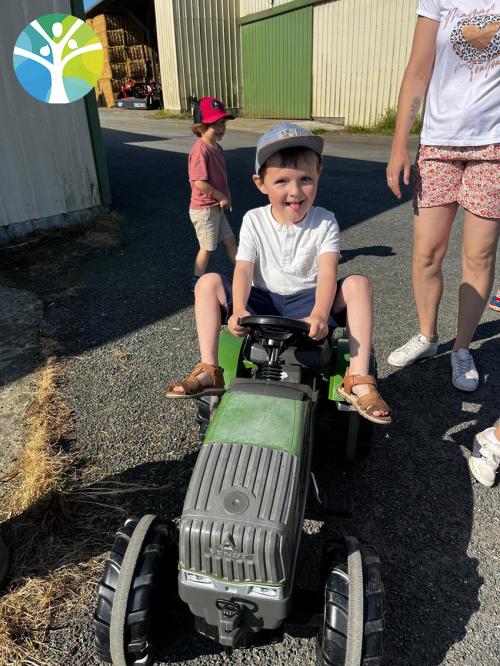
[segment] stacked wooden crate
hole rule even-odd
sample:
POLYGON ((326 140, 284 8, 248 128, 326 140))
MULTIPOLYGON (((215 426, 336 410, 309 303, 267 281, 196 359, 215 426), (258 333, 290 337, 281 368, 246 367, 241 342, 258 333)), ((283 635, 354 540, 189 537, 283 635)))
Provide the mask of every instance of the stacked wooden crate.
POLYGON ((128 79, 143 81, 152 75, 152 57, 151 48, 145 45, 145 32, 139 28, 132 19, 125 15, 109 14, 102 14, 86 21, 96 33, 103 46, 104 58, 104 64, 101 76, 96 85, 96 95, 99 105, 114 106, 117 94, 128 79))

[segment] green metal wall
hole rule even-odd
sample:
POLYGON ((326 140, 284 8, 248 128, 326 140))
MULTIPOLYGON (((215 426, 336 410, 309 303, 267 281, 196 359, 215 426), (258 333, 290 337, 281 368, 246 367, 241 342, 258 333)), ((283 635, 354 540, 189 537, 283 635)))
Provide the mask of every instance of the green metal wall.
POLYGON ((313 6, 303 8, 253 22, 241 25, 243 88, 243 107, 245 116, 272 118, 311 118, 312 70, 312 30, 313 6))

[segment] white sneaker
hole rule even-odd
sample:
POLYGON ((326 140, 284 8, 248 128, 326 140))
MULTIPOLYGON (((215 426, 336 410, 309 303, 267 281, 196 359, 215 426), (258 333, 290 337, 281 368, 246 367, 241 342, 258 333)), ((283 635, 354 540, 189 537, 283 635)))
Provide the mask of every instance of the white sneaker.
POLYGON ((433 356, 437 353, 439 345, 438 340, 432 342, 424 335, 418 334, 410 339, 405 345, 395 350, 388 356, 388 364, 398 367, 404 367, 410 365, 416 361, 425 358, 433 356))
POLYGON ((479 381, 479 375, 471 355, 467 350, 462 348, 456 352, 451 352, 452 382, 456 389, 470 392, 477 389, 479 381))
POLYGON ((479 433, 474 438, 473 447, 473 451, 469 458, 469 466, 472 473, 477 480, 484 485, 490 487, 494 484, 496 473, 500 464, 500 443, 494 433, 496 427, 490 427, 479 433))

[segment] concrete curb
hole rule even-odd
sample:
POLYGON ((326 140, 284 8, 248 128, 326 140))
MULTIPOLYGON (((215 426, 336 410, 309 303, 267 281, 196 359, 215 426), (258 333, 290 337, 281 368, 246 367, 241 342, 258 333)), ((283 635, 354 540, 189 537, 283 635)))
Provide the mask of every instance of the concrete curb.
MULTIPOLYGON (((342 131, 345 126, 331 123, 311 120, 297 119, 267 119, 243 117, 237 117, 233 120, 229 121, 228 127, 232 130, 248 132, 260 134, 265 132, 280 122, 286 122, 293 123, 310 130, 321 130, 335 132, 342 131)), ((166 118, 155 118, 154 111, 146 111, 140 112, 126 109, 110 108, 99 108, 99 116, 102 118, 111 118, 116 119, 120 117, 127 121, 131 119, 141 119, 153 120, 159 123, 174 123, 177 125, 185 125, 188 129, 192 124, 191 119, 166 118)))

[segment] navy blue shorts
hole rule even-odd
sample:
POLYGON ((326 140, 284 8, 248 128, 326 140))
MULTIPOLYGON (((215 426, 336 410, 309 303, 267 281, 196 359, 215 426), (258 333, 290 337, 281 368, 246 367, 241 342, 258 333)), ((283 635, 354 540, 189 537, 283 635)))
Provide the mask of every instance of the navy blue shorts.
MULTIPOLYGON (((274 315, 300 319, 310 316, 315 303, 316 289, 312 288, 288 295, 277 294, 252 286, 249 296, 246 309, 253 315, 274 315)), ((221 275, 227 305, 227 309, 224 313, 226 323, 232 313, 232 282, 226 275, 221 275)), ((330 315, 328 322, 328 326, 345 326, 345 310, 335 314, 335 319, 330 315)), ((337 281, 337 289, 339 288, 343 279, 337 281)))

